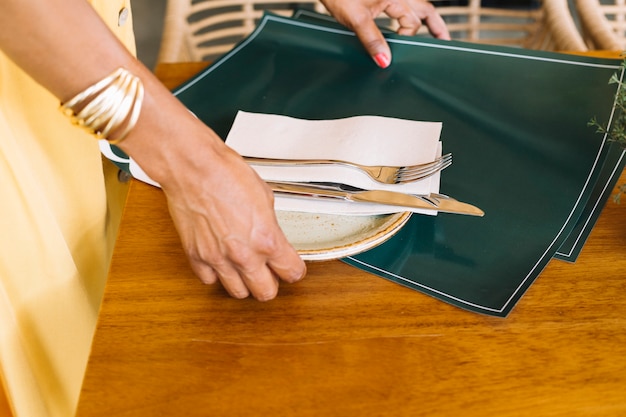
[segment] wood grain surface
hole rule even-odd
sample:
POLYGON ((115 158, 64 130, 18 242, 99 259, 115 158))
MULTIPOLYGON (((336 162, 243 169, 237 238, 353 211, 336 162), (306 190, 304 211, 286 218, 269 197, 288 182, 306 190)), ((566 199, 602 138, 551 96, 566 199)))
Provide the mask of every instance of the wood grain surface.
MULTIPOLYGON (((78 417, 113 416, 486 416, 626 416, 626 203, 608 202, 577 263, 552 260, 509 316, 504 319, 470 313, 337 261, 308 263, 308 276, 300 283, 281 286, 278 299, 265 303, 230 299, 220 286, 205 286, 196 279, 188 266, 160 189, 132 181, 78 410, 78 417)), ((161 66, 157 72, 170 88, 202 68, 202 64, 161 66)))

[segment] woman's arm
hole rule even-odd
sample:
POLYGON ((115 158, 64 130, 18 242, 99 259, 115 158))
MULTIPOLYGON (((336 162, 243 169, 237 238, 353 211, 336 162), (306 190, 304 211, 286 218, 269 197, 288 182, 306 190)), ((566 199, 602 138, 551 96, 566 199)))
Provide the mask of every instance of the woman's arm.
POLYGON ((145 95, 139 119, 133 130, 119 146, 137 161, 150 177, 159 182, 168 199, 170 211, 193 270, 203 282, 213 283, 219 280, 233 297, 242 298, 251 294, 259 300, 269 300, 277 294, 279 280, 294 282, 303 277, 307 268, 282 233, 275 218, 272 193, 254 171, 210 129, 197 119, 138 61, 128 52, 85 0, 0 0, 0 48, 20 67, 63 102, 122 66, 141 79, 145 88, 145 95))

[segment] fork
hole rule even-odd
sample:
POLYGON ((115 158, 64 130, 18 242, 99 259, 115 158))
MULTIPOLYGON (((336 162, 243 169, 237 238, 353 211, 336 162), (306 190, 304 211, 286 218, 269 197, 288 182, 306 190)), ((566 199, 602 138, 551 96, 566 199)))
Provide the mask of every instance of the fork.
POLYGON ((452 154, 449 153, 437 158, 431 162, 416 165, 396 166, 371 166, 358 164, 342 160, 308 159, 284 159, 252 157, 244 156, 244 158, 250 165, 267 165, 278 166, 327 165, 336 164, 343 165, 360 170, 370 176, 374 180, 386 184, 400 184, 412 182, 424 179, 439 172, 452 164, 452 154))

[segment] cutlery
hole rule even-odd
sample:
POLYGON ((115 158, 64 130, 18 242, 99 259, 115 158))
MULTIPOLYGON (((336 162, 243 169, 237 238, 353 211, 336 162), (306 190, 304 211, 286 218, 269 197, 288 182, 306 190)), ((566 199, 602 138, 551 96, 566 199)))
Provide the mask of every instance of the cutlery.
POLYGON ((304 159, 287 159, 265 158, 244 156, 244 158, 249 164, 254 165, 291 166, 320 165, 325 165, 338 164, 361 170, 377 182, 388 184, 399 184, 417 181, 429 177, 451 165, 452 163, 452 154, 448 153, 438 158, 431 162, 415 165, 397 166, 371 166, 358 164, 342 160, 304 159))
POLYGON ((382 190, 366 190, 342 184, 330 183, 271 182, 270 182, 266 182, 274 192, 282 195, 301 196, 320 198, 340 199, 348 201, 374 203, 417 209, 431 210, 442 212, 478 216, 482 217, 485 213, 479 208, 442 194, 432 193, 425 195, 415 195, 392 191, 382 190))

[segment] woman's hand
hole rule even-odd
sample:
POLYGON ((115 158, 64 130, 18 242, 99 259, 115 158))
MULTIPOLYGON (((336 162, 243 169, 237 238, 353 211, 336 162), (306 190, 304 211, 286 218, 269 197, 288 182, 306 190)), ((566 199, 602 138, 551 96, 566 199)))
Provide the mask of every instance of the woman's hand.
POLYGON ((232 297, 244 298, 250 295, 262 302, 276 297, 280 281, 292 283, 301 279, 306 274, 306 266, 284 235, 277 222, 274 209, 273 194, 269 188, 241 156, 225 145, 215 132, 194 116, 144 68, 136 67, 135 71, 142 74, 146 93, 140 117, 134 129, 119 146, 135 159, 150 177, 159 183, 166 195, 170 212, 193 270, 202 282, 209 284, 220 282, 232 297))
POLYGON ((445 23, 432 4, 424 0, 321 0, 330 13, 342 24, 354 31, 369 54, 380 67, 385 68, 391 64, 391 51, 381 32, 373 20, 383 12, 399 22, 398 34, 410 36, 415 35, 421 26, 425 23, 433 37, 441 39, 451 39, 445 23))
POLYGON ((182 169, 168 180, 162 180, 161 185, 166 194, 170 211, 193 270, 204 283, 211 284, 220 281, 229 294, 236 298, 245 298, 250 294, 260 301, 270 300, 277 295, 280 280, 291 283, 302 278, 307 270, 304 263, 286 239, 278 225, 274 213, 272 192, 250 167, 233 151, 228 148, 217 137, 214 146, 200 145, 174 164, 182 169))

